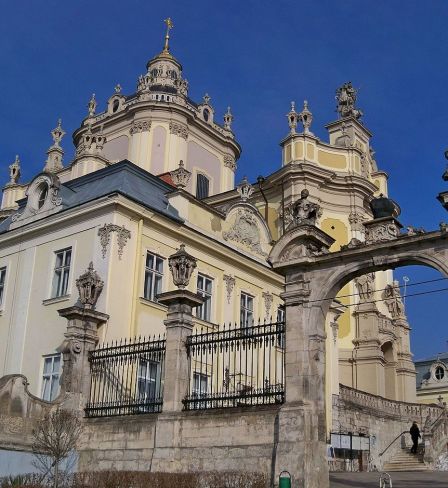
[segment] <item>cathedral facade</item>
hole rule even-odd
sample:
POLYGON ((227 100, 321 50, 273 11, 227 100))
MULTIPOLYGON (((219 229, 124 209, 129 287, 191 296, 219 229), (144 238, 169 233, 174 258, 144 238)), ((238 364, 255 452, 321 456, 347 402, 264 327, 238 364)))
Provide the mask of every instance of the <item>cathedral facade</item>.
MULTIPOLYGON (((339 118, 326 126, 330 138, 325 143, 312 133, 313 115, 306 101, 300 110, 291 104, 277 169, 271 174, 253 181, 234 182, 241 149, 232 128, 233 116, 229 107, 220 124, 208 94, 199 103, 189 99, 189 87, 178 60, 170 53, 169 24, 162 52, 147 62, 145 73, 138 77, 135 93, 125 96, 119 84, 100 112, 94 95, 89 102, 87 115, 73 135, 76 152, 73 160, 65 164, 61 142, 65 134, 60 121, 51 133, 53 141, 41 172, 26 184, 20 181, 21 160, 17 157, 10 167, 10 180, 3 189, 0 232, 0 376, 19 373, 27 377, 31 393, 49 402, 57 398, 62 365, 61 352, 66 322, 57 312, 77 301, 77 279, 91 264, 105 284, 96 307, 110 317, 99 329, 100 341, 105 343, 131 337, 165 333, 166 306, 158 302, 158 295, 175 288, 168 266, 168 257, 183 245, 198 261, 188 288, 204 297, 204 303, 195 310, 195 329, 213 332, 219 324, 253 325, 260 321, 283 320, 284 277, 273 270, 268 259, 271 249, 293 222, 312 215, 313 222, 334 240, 329 252, 354 245, 365 238, 363 222, 372 220, 371 199, 387 194, 387 174, 379 169, 370 142, 372 135, 362 122, 362 113, 356 106, 356 90, 347 82, 336 93, 339 118)), ((326 363, 327 427, 331 431, 331 397, 338 394, 340 384, 394 400, 415 402, 415 374, 409 342, 409 326, 392 271, 380 271, 349 282, 334 299, 327 318, 326 363)), ((302 252, 312 257, 324 251, 318 247, 310 246, 302 252)))

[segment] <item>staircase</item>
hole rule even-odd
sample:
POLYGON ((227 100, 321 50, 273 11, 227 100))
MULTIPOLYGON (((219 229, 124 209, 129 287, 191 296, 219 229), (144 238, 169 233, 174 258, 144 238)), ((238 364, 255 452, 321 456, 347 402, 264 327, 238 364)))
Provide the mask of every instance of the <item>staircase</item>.
POLYGON ((405 447, 407 448, 403 448, 393 456, 391 460, 384 465, 383 470, 387 472, 402 471, 425 471, 429 469, 423 462, 423 450, 419 448, 417 454, 412 454, 409 447, 405 447))

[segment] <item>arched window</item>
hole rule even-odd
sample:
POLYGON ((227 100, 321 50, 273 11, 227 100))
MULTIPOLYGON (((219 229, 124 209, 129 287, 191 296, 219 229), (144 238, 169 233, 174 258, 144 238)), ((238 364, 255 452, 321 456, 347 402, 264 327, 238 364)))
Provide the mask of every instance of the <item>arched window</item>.
POLYGON ((445 374, 444 368, 441 366, 437 366, 435 370, 435 377, 437 380, 441 380, 444 378, 445 374))
POLYGON ((206 122, 208 122, 210 115, 210 113, 208 109, 204 109, 203 112, 203 117, 206 122))
POLYGON ((206 176, 202 174, 198 174, 197 176, 196 187, 196 196, 198 199, 202 199, 208 197, 209 193, 209 180, 206 176))
POLYGON ((48 191, 48 186, 45 184, 41 189, 38 200, 38 209, 42 208, 42 207, 44 204, 47 197, 48 191))
POLYGON ((114 99, 112 110, 114 113, 117 112, 117 111, 119 107, 119 101, 117 98, 115 101, 114 99))

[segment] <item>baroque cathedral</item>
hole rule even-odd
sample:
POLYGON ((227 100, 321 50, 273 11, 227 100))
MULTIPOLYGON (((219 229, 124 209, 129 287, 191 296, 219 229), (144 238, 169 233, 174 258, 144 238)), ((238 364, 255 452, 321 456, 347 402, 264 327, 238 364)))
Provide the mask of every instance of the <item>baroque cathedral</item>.
MULTIPOLYGON (((19 373, 27 377, 31 393, 49 402, 57 398, 62 365, 61 351, 66 321, 57 311, 76 302, 77 279, 91 264, 104 283, 96 308, 109 316, 98 328, 102 344, 128 337, 163 334, 166 306, 158 302, 158 294, 175 289, 167 258, 183 245, 198 261, 188 288, 205 299, 195 313, 194 328, 211 332, 221 324, 253 324, 259 321, 283 320, 284 277, 273 270, 268 259, 271 249, 295 219, 301 220, 303 208, 317 226, 335 240, 329 251, 349 247, 365 239, 363 222, 373 219, 370 203, 374 197, 387 196, 387 174, 378 167, 370 141, 372 134, 364 124, 352 83, 346 83, 336 91, 338 119, 327 124, 328 142, 313 135, 313 116, 306 100, 299 110, 292 102, 275 172, 253 181, 234 182, 241 149, 232 127, 233 116, 230 109, 219 118, 206 94, 200 102, 189 99, 189 87, 181 65, 171 52, 170 31, 172 24, 168 21, 163 50, 147 62, 145 72, 136 79, 136 92, 126 96, 118 84, 103 108, 92 95, 86 116, 72 135, 76 151, 72 162, 64 161, 63 137, 65 133, 60 120, 51 134, 53 140, 41 172, 28 182, 20 181, 21 163, 18 156, 10 166, 10 179, 3 189, 0 230, 0 358, 0 376, 19 373)), ((338 394, 340 384, 394 400, 415 402, 415 373, 409 341, 409 327, 398 288, 390 270, 363 276, 345 285, 334 299, 326 323, 326 359, 327 429, 331 430, 331 397, 338 394)), ((324 251, 311 245, 302 252, 311 257, 324 251)), ((206 375, 201 386, 208 388, 206 375)))

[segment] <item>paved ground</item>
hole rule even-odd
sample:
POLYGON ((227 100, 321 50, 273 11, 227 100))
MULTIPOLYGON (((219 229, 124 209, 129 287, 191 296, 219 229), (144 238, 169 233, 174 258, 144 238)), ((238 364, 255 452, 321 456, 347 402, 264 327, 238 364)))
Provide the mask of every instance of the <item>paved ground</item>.
MULTIPOLYGON (((448 488, 448 472, 391 472, 393 488, 448 488)), ((378 488, 380 473, 330 473, 330 488, 378 488)))

